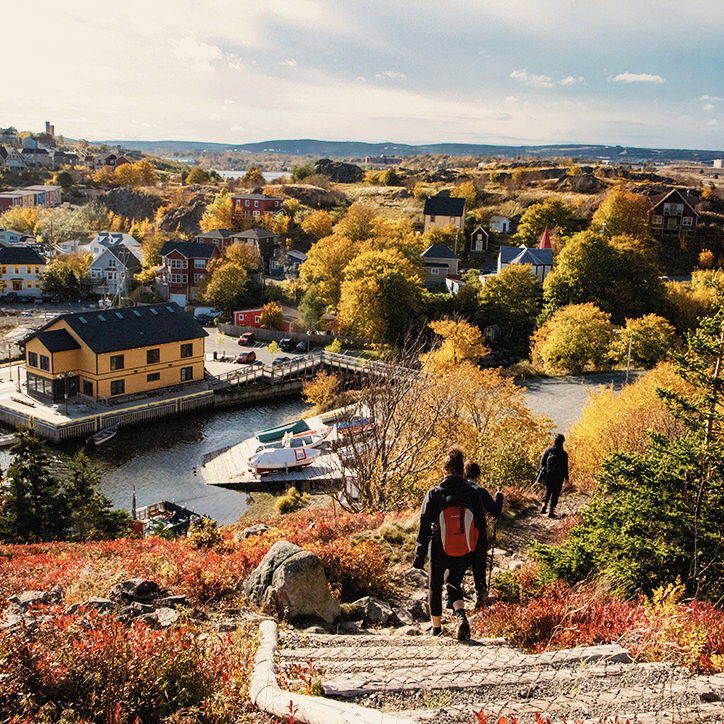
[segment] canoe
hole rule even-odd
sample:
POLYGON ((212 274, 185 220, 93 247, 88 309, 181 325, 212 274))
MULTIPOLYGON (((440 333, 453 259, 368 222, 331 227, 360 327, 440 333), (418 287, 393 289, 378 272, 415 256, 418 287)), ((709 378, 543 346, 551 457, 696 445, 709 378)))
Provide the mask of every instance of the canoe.
POLYGON ((86 441, 87 444, 91 444, 98 446, 103 444, 113 438, 118 433, 118 426, 112 426, 103 429, 91 436, 86 441))
POLYGON ((301 468, 311 464, 322 454, 318 448, 306 447, 296 448, 266 448, 250 457, 248 463, 251 469, 258 473, 273 471, 283 471, 301 468))
POLYGON ((14 434, 6 434, 4 435, 0 435, 0 448, 7 447, 14 444, 16 438, 14 434))
POLYGON ((296 420, 296 421, 256 432, 255 435, 258 441, 264 443, 282 439, 286 433, 294 434, 303 432, 307 432, 311 429, 304 420, 296 420))
POLYGON ((307 432, 298 433, 294 435, 287 432, 281 440, 262 444, 257 448, 257 452, 266 449, 295 448, 304 447, 319 447, 327 438, 332 430, 331 426, 317 430, 311 430, 307 432))

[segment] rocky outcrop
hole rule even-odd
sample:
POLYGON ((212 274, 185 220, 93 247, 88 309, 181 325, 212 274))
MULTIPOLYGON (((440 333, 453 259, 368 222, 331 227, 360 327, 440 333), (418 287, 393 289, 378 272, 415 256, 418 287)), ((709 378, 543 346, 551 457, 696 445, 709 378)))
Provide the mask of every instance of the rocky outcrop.
POLYGON ((259 535, 266 532, 270 530, 270 527, 267 525, 259 523, 246 528, 239 533, 235 535, 235 540, 238 541, 245 539, 252 536, 259 535))
POLYGON ((274 187, 274 192, 295 198, 303 204, 310 207, 323 209, 332 208, 340 204, 345 203, 347 199, 345 195, 338 191, 307 184, 287 184, 274 187))
POLYGON ((315 171, 335 182, 342 183, 355 183, 361 181, 364 177, 364 172, 362 168, 354 164, 338 161, 333 161, 330 159, 320 159, 315 164, 315 171))
POLYGON ((177 231, 188 234, 197 234, 200 229, 200 221, 207 204, 205 197, 199 194, 192 197, 189 201, 182 205, 172 208, 164 215, 160 225, 161 230, 172 233, 177 231))
POLYGON ((138 220, 149 219, 153 217, 156 211, 161 205, 161 200, 158 196, 131 189, 127 187, 121 187, 111 190, 102 197, 102 203, 111 211, 124 217, 138 220))
POLYGON ((160 588, 156 582, 149 579, 137 578, 127 580, 117 584, 111 589, 110 598, 116 601, 131 602, 143 602, 147 603, 152 601, 160 595, 160 588))
POLYGON ((264 606, 291 621, 310 618, 318 618, 330 624, 341 616, 340 606, 331 595, 322 564, 319 558, 314 554, 286 541, 279 541, 273 545, 244 584, 245 593, 256 603, 264 606))

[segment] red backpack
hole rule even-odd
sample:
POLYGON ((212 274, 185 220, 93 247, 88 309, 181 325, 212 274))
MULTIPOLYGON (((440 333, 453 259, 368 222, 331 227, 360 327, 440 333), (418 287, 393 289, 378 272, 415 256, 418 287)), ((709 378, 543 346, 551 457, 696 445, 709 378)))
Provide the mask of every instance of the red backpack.
POLYGON ((480 533, 475 523, 473 511, 462 502, 450 500, 442 508, 439 517, 440 534, 443 549, 446 555, 453 557, 460 557, 471 553, 476 547, 480 533))

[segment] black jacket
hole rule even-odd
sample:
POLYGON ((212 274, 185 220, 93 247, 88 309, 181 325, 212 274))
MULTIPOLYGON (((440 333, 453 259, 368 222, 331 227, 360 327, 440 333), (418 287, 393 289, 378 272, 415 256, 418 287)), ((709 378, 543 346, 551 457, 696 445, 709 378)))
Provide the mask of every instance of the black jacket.
POLYGON ((448 475, 440 483, 429 490, 423 502, 420 515, 420 526, 417 541, 415 556, 415 564, 419 567, 423 564, 427 556, 428 548, 431 540, 439 540, 439 514, 451 498, 458 499, 473 512, 475 524, 481 534, 485 536, 485 510, 496 516, 500 513, 498 505, 502 508, 502 493, 498 497, 500 502, 494 502, 489 494, 477 486, 470 483, 463 477, 454 475, 448 475))
POLYGON ((542 456, 540 466, 543 475, 543 479, 550 483, 559 484, 566 480, 569 478, 568 462, 568 453, 562 448, 557 448, 554 444, 545 450, 542 456), (560 454, 562 457, 563 476, 555 480, 546 480, 546 470, 548 458, 555 453, 560 454))

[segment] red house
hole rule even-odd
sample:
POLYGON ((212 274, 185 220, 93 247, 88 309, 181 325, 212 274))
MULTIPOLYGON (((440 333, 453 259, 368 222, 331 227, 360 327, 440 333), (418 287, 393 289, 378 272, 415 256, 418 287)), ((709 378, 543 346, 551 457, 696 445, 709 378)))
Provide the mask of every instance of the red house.
POLYGON ((216 229, 208 232, 201 232, 196 238, 197 243, 211 244, 217 247, 220 252, 224 252, 227 248, 237 242, 243 241, 241 236, 241 232, 237 232, 225 229, 216 229))
MULTIPOLYGON (((260 326, 262 308, 253 308, 234 312, 234 322, 236 326, 247 327, 260 328, 260 326)), ((282 306, 283 316, 283 326, 281 331, 292 332, 296 330, 296 321, 298 317, 298 311, 292 307, 282 306)))
POLYGON ((257 218, 266 213, 276 213, 282 209, 283 198, 267 196, 262 194, 232 194, 230 197, 232 205, 232 211, 239 214, 243 217, 252 218, 257 218))
POLYGON ((164 244, 160 252, 162 264, 158 279, 162 290, 170 301, 176 302, 180 306, 186 306, 189 302, 199 298, 199 288, 206 279, 208 274, 208 266, 213 259, 220 257, 220 252, 216 246, 209 244, 203 244, 196 242, 175 242, 171 241, 164 244))

